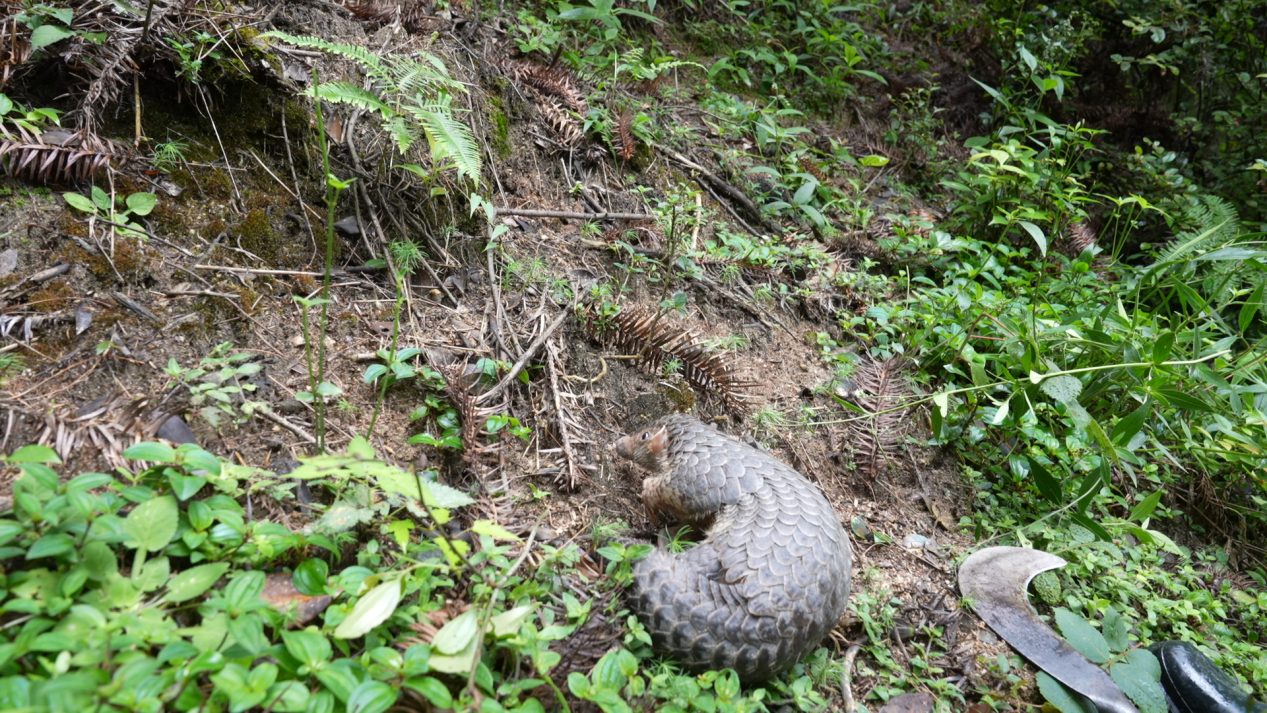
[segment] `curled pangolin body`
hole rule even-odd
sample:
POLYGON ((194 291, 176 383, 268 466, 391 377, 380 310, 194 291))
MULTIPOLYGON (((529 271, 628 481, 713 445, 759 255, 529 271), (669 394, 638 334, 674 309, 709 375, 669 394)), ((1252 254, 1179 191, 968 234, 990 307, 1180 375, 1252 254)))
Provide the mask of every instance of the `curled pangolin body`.
POLYGON ((822 493, 801 474, 769 455, 682 414, 665 417, 646 431, 619 439, 616 451, 655 473, 644 481, 643 497, 649 509, 686 522, 713 521, 703 542, 677 555, 658 549, 635 565, 630 605, 652 637, 655 646, 694 670, 734 668, 745 681, 761 680, 786 669, 819 644, 843 614, 849 594, 851 558, 848 540, 835 512, 822 493))

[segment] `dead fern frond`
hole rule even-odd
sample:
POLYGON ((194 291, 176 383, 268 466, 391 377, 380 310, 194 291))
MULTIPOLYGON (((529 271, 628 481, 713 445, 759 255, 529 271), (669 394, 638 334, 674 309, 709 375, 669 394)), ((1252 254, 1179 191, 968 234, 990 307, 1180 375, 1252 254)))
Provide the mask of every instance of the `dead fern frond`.
POLYGON ((704 398, 717 397, 732 409, 742 410, 757 398, 745 392, 758 383, 738 374, 730 357, 723 351, 711 351, 695 331, 674 325, 662 315, 657 322, 655 311, 641 306, 625 306, 612 316, 600 317, 591 306, 585 306, 583 313, 586 327, 592 336, 609 346, 631 354, 643 354, 643 362, 657 371, 668 361, 678 361, 681 365, 681 374, 704 398))
POLYGON ((872 482, 893 458, 902 437, 907 419, 905 408, 896 410, 908 395, 900 376, 903 361, 899 356, 879 361, 868 357, 860 360, 854 375, 853 403, 872 416, 849 424, 849 431, 854 443, 855 460, 872 482))
POLYGON ((163 401, 148 397, 132 398, 119 394, 110 397, 99 399, 80 408, 64 408, 51 411, 43 415, 43 428, 37 442, 53 448, 63 460, 69 463, 73 458, 82 455, 84 449, 95 449, 113 467, 130 469, 136 466, 136 462, 125 459, 122 455, 126 449, 139 442, 154 439, 161 426, 179 410, 166 405, 163 401))
POLYGON ((830 184, 830 180, 819 168, 812 159, 807 156, 800 158, 799 164, 803 171, 813 176, 821 184, 830 184))
POLYGON ((565 109, 556 99, 545 98, 538 104, 543 116, 554 131, 561 144, 565 146, 576 146, 583 142, 584 136, 583 127, 579 120, 565 109))
POLYGON ((68 184, 83 181, 92 177, 112 163, 117 166, 137 160, 137 154, 124 144, 98 137, 85 130, 74 132, 57 129, 49 130, 38 135, 18 126, 16 133, 0 129, 0 160, 4 161, 8 175, 44 184, 68 184))
POLYGON ((633 117, 630 109, 626 108, 619 112, 613 136, 617 155, 623 160, 627 161, 633 158, 636 150, 636 139, 632 131, 632 123, 633 117))
MULTIPOLYGON (((13 68, 22 64, 29 58, 32 53, 28 29, 18 23, 16 17, 10 15, 11 19, 0 25, 0 90, 6 86, 12 74, 13 68)), ((4 2, 0 6, 11 13, 21 9, 19 3, 4 2)))
POLYGON ((578 83, 573 75, 563 67, 555 66, 550 67, 524 62, 507 62, 502 63, 502 67, 508 77, 542 94, 560 99, 566 108, 580 115, 585 115, 587 106, 582 94, 577 87, 578 83))
POLYGON ((1096 232, 1087 221, 1078 221, 1068 226, 1064 232, 1063 238, 1059 244, 1059 249, 1069 257, 1076 257, 1086 250, 1095 246, 1098 238, 1096 232))

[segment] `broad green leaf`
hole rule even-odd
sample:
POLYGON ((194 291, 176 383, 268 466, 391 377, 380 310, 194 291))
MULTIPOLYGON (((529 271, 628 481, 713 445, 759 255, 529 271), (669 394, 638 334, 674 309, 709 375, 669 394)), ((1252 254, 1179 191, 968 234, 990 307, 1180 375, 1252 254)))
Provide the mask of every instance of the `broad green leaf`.
POLYGON ((139 546, 151 552, 157 552, 167 545, 175 534, 178 524, 179 510, 175 498, 169 495, 151 499, 137 506, 123 522, 123 531, 139 546))
POLYGON ((1111 653, 1105 637, 1087 621, 1083 618, 1067 609, 1057 607, 1054 611, 1057 624, 1061 633, 1070 644, 1092 662, 1099 664, 1103 664, 1109 661, 1111 653))
POLYGON ((454 706, 451 694, 447 687, 441 681, 429 676, 419 676, 405 681, 404 686, 420 692, 435 708, 450 709, 454 706))
POLYGON ((366 680, 354 689, 347 702, 347 713, 383 713, 396 702, 398 695, 397 691, 382 681, 366 680))
POLYGON ((478 632, 478 621, 474 610, 469 610, 446 623, 435 636, 432 642, 433 649, 441 654, 454 655, 467 648, 475 638, 478 632))
POLYGON ((95 214, 97 211, 95 204, 89 199, 77 193, 64 193, 63 198, 67 204, 76 209, 89 214, 95 214))
POLYGON ((468 675, 475 663, 475 659, 479 645, 479 637, 471 636, 468 646, 454 654, 445 654, 434 652, 429 659, 429 665, 433 670, 445 673, 468 675))
POLYGON ((517 541, 521 541, 521 538, 507 530, 503 527, 491 521, 485 520, 477 520, 472 525, 470 530, 478 534, 486 535, 495 539, 517 541))
POLYGON ((1030 472, 1034 477, 1035 485, 1045 498, 1059 507, 1064 503, 1063 492, 1060 482, 1055 478, 1034 458, 1027 456, 1026 458, 1030 467, 1030 472))
POLYGON ((938 408, 940 415, 944 418, 948 415, 948 403, 949 395, 943 391, 932 396, 932 400, 938 408))
POLYGON ((296 588, 300 593, 310 596, 319 596, 326 593, 326 584, 328 576, 328 566, 326 562, 319 559, 312 558, 304 561, 297 567, 292 577, 293 582, 296 588))
POLYGON ((145 562, 139 577, 133 576, 134 582, 142 592, 150 592, 162 587, 170 577, 170 560, 166 557, 159 557, 145 562))
POLYGON ((1110 435, 1110 440, 1117 445, 1124 446, 1132 440, 1141 430, 1151 410, 1152 404, 1151 399, 1147 399, 1144 403, 1116 423, 1110 435))
POLYGON ((372 384, 380 377, 388 372, 387 366, 380 364, 373 364, 366 368, 363 378, 364 382, 368 384, 372 384))
POLYGON ((1018 221, 1018 223, 1025 231, 1029 233, 1039 247, 1041 255, 1045 256, 1047 251, 1048 243, 1047 237, 1039 226, 1029 221, 1018 221))
POLYGON ((882 167, 888 164, 891 160, 887 157, 878 155, 869 155, 859 159, 859 163, 865 166, 876 167, 882 167))
POLYGON ((402 595, 403 579, 393 579, 379 584, 359 600, 348 615, 334 632, 334 636, 345 639, 359 638, 388 619, 396 610, 402 595))
POLYGON ((327 509, 319 522, 319 527, 329 533, 338 533, 345 532, 360 524, 371 521, 374 516, 374 511, 369 508, 364 508, 345 501, 337 501, 327 509))
POLYGON ((38 50, 74 35, 76 33, 66 27, 50 24, 44 24, 34 30, 31 35, 30 40, 31 50, 38 50))
POLYGON ((288 652, 302 663, 312 668, 330 660, 333 652, 331 644, 325 636, 310 628, 302 631, 282 631, 282 637, 288 652))
POLYGON ((1039 689, 1048 702, 1054 706, 1062 713, 1098 713, 1095 705, 1084 696, 1069 689, 1045 672, 1040 670, 1037 674, 1037 681, 1039 689))
POLYGON ((1153 347, 1152 360, 1154 364, 1160 364, 1166 361, 1170 357, 1176 334, 1172 331, 1167 331, 1158 337, 1153 347))
POLYGON ((1072 375, 1065 374, 1043 380, 1040 386, 1041 390, 1056 401, 1067 404, 1076 402, 1083 388, 1080 380, 1072 375))
POLYGON ((111 195, 107 193, 99 186, 93 185, 90 192, 93 203, 103 212, 110 213, 113 206, 111 195))
POLYGON ((157 198, 155 194, 146 192, 137 192, 129 195, 126 200, 126 204, 129 212, 137 216, 146 216, 153 210, 157 203, 157 198))
POLYGON ((127 459, 148 461, 162 463, 173 463, 176 459, 176 451, 165 444, 154 442, 143 442, 130 447, 124 451, 123 456, 127 459))
POLYGON ((69 535, 58 533, 43 536, 27 550, 25 559, 30 560, 61 555, 70 552, 74 549, 75 542, 69 535))
POLYGON ((1130 648, 1129 629, 1127 622, 1112 605, 1106 608, 1102 623, 1103 634, 1111 650, 1115 653, 1121 653, 1126 651, 1130 648))
POLYGON ((1133 508, 1128 519, 1134 522, 1140 522, 1149 517, 1162 498, 1163 492, 1159 490, 1148 496, 1133 508))
POLYGON ((27 527, 21 523, 10 520, 0 520, 0 545, 6 544, 26 531, 27 527))
POLYGON ((61 460, 53 449, 46 446, 36 444, 32 444, 20 448, 6 458, 11 463, 32 463, 61 464, 61 460))
POLYGON ((1164 691, 1160 683, 1161 675, 1161 668, 1156 656, 1146 649, 1139 648, 1129 651, 1122 661, 1112 664, 1109 668, 1110 675, 1122 690, 1138 707, 1141 713, 1164 713, 1168 710, 1164 691))
POLYGON ((517 634, 524 621, 536 609, 536 605, 523 605, 506 611, 491 618, 489 622, 494 636, 499 638, 517 634))
POLYGON ((997 409, 995 414, 991 421, 991 425, 1001 425, 1006 418, 1010 409, 1010 395, 1009 399, 1004 401, 997 409))
POLYGON ((372 446, 363 436, 358 435, 352 438, 347 447, 347 455, 364 460, 372 460, 377 457, 372 446))
POLYGON ((163 600, 170 603, 178 603, 190 600, 201 595, 210 589, 223 575, 230 567, 229 563, 221 562, 195 566, 180 573, 174 577, 168 585, 168 591, 163 600))

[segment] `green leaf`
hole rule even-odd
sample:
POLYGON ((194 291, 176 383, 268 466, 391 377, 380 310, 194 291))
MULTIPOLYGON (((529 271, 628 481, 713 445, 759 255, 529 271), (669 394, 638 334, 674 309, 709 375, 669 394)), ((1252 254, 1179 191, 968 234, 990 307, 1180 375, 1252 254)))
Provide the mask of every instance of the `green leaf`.
POLYGON ((1062 485, 1034 458, 1027 456, 1026 458, 1030 467, 1030 472, 1034 477, 1036 486, 1045 498, 1057 506, 1064 504, 1062 485))
POLYGON ((380 364, 371 364, 366 370, 363 377, 364 382, 368 384, 374 383, 377 379, 388 372, 387 366, 380 364))
POLYGON ((497 539, 515 541, 521 541, 520 537, 491 521, 485 520, 477 520, 472 525, 470 530, 478 534, 482 534, 497 539))
POLYGON ((1094 534, 1096 538, 1104 542, 1111 542, 1113 537, 1097 522, 1085 515, 1080 513, 1076 514, 1071 514, 1070 518, 1094 534))
POLYGON ((491 618, 489 622, 494 636, 500 638, 517 634, 523 623, 536 608, 535 604, 516 607, 491 618))
POLYGON ((1152 360, 1154 364, 1160 364, 1166 361, 1170 357, 1176 334, 1172 331, 1168 331, 1159 336, 1153 346, 1153 351, 1152 360))
POLYGON ((26 553, 26 559, 30 560, 61 555, 73 551, 75 544, 74 540, 67 534, 58 533, 44 536, 35 542, 26 553))
POLYGON ((1151 399, 1146 399, 1144 403, 1116 423, 1110 435, 1110 439, 1114 444, 1125 447, 1141 430, 1147 417, 1151 410, 1152 404, 1151 399))
POLYGON ((32 444, 20 448, 7 457, 8 462, 13 463, 32 463, 61 464, 61 460, 53 449, 46 446, 36 444, 32 444))
POLYGON ((198 493, 206 483, 206 479, 198 476, 188 476, 172 471, 167 476, 173 493, 179 500, 183 501, 188 500, 198 493))
POLYGON ((447 687, 441 681, 429 676, 421 676, 406 680, 404 686, 419 692, 436 708, 447 709, 453 708, 453 699, 447 687))
POLYGON ((1156 389, 1156 393, 1164 398, 1173 406, 1180 409, 1201 411, 1206 412, 1212 412, 1215 410, 1205 402, 1199 398, 1173 389, 1156 389))
POLYGON ((89 199, 77 193, 63 193, 64 201, 73 208, 89 214, 95 214, 97 211, 95 204, 89 199))
POLYGON ((362 683, 352 692, 347 702, 347 713, 383 713, 396 702, 398 694, 392 687, 380 681, 369 680, 362 683))
POLYGON ((126 204, 129 212, 136 216, 145 216, 151 213, 157 203, 157 198, 155 194, 146 192, 137 192, 129 195, 126 200, 126 204))
POLYGON ((127 459, 149 461, 159 463, 174 463, 176 459, 176 451, 169 446, 156 442, 142 442, 130 447, 124 451, 123 456, 127 459))
POLYGON ((170 577, 171 572, 169 559, 165 557, 159 557, 145 562, 138 578, 134 570, 133 578, 134 582, 142 592, 150 592, 156 590, 164 584, 170 577))
POLYGON ((65 27, 49 24, 44 24, 34 30, 31 35, 30 44, 32 50, 37 50, 72 36, 76 33, 65 27))
POLYGON ((1056 621, 1061 633, 1070 644, 1092 662, 1099 664, 1103 664, 1109 661, 1111 653, 1105 637, 1087 621, 1080 616, 1064 608, 1057 608, 1054 610, 1056 621))
POLYGON ((357 435, 350 440, 347 449, 347 454, 358 459, 369 460, 375 459, 376 455, 372 446, 363 436, 357 435))
POLYGON ((1168 710, 1164 691, 1160 683, 1161 675, 1161 668, 1156 656, 1146 649, 1136 648, 1127 653, 1123 661, 1114 664, 1109 667, 1110 675, 1122 690, 1138 707, 1141 713, 1164 713, 1168 710))
POLYGON ((297 567, 292 577, 293 582, 297 590, 303 594, 310 596, 319 596, 326 593, 326 585, 328 574, 328 564, 323 560, 312 558, 304 561, 297 567))
POLYGON ((178 603, 188 601, 201 595, 210 589, 224 574, 229 568, 231 564, 224 562, 199 565, 186 570, 175 576, 169 583, 164 600, 169 603, 178 603))
POLYGON ((1018 223, 1025 231, 1029 233, 1039 247, 1041 255, 1045 256, 1047 251, 1048 241, 1042 229, 1032 222, 1026 221, 1018 221, 1018 223))
POLYGON ((327 638, 314 630, 309 629, 301 631, 282 631, 282 637, 287 651, 303 664, 313 668, 330 660, 333 652, 331 644, 327 638))
POLYGON ((96 207, 107 214, 111 213, 113 206, 111 196, 108 194, 99 186, 93 185, 90 192, 92 200, 96 207))
POLYGON ((1123 653, 1130 647, 1129 630, 1127 622, 1111 604, 1105 611, 1102 624, 1103 634, 1111 650, 1116 653, 1123 653))
POLYGON ((179 511, 176 500, 171 496, 161 496, 147 501, 137 506, 124 521, 122 529, 137 545, 151 552, 157 552, 167 545, 175 534, 178 524, 179 511))
POLYGON ((1080 380, 1072 375, 1065 374, 1042 380, 1039 388, 1050 397, 1061 403, 1067 404, 1076 402, 1083 388, 1080 380))
POLYGON ((474 610, 469 610, 446 623, 435 636, 432 642, 433 649, 442 654, 453 655, 459 653, 470 645, 478 633, 478 622, 474 610))
POLYGON ((358 601, 352 610, 334 632, 334 637, 346 639, 359 638, 388 619, 396 610, 402 595, 403 579, 394 579, 382 583, 370 591, 358 601))
POLYGON ((1162 498, 1163 492, 1159 490, 1151 494, 1133 508, 1128 518, 1131 521, 1140 522, 1149 517, 1162 498))
POLYGON ((1267 288, 1267 282, 1259 283, 1259 285, 1241 307, 1238 320, 1240 329, 1243 335, 1247 330, 1249 325, 1253 324, 1253 320, 1263 303, 1264 293, 1264 289, 1267 288))
POLYGON ((97 582, 102 582, 118 572, 118 561, 114 552, 106 543, 99 541, 91 541, 81 551, 81 561, 87 572, 90 579, 97 582))
POLYGON ((881 167, 886 165, 891 161, 888 157, 877 155, 869 155, 859 159, 859 163, 865 166, 876 167, 881 167))
POLYGON ((1054 706, 1062 713, 1098 713, 1095 705, 1084 696, 1069 689, 1045 672, 1040 670, 1037 674, 1037 681, 1039 689, 1048 702, 1054 706))

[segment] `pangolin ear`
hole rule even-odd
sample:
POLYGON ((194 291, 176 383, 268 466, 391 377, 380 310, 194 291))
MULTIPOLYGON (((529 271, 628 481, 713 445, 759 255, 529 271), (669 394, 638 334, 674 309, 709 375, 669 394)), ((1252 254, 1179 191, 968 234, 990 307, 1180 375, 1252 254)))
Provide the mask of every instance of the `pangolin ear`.
POLYGON ((667 426, 663 426, 651 434, 645 441, 648 452, 658 456, 667 452, 669 441, 669 437, 667 431, 667 426))

